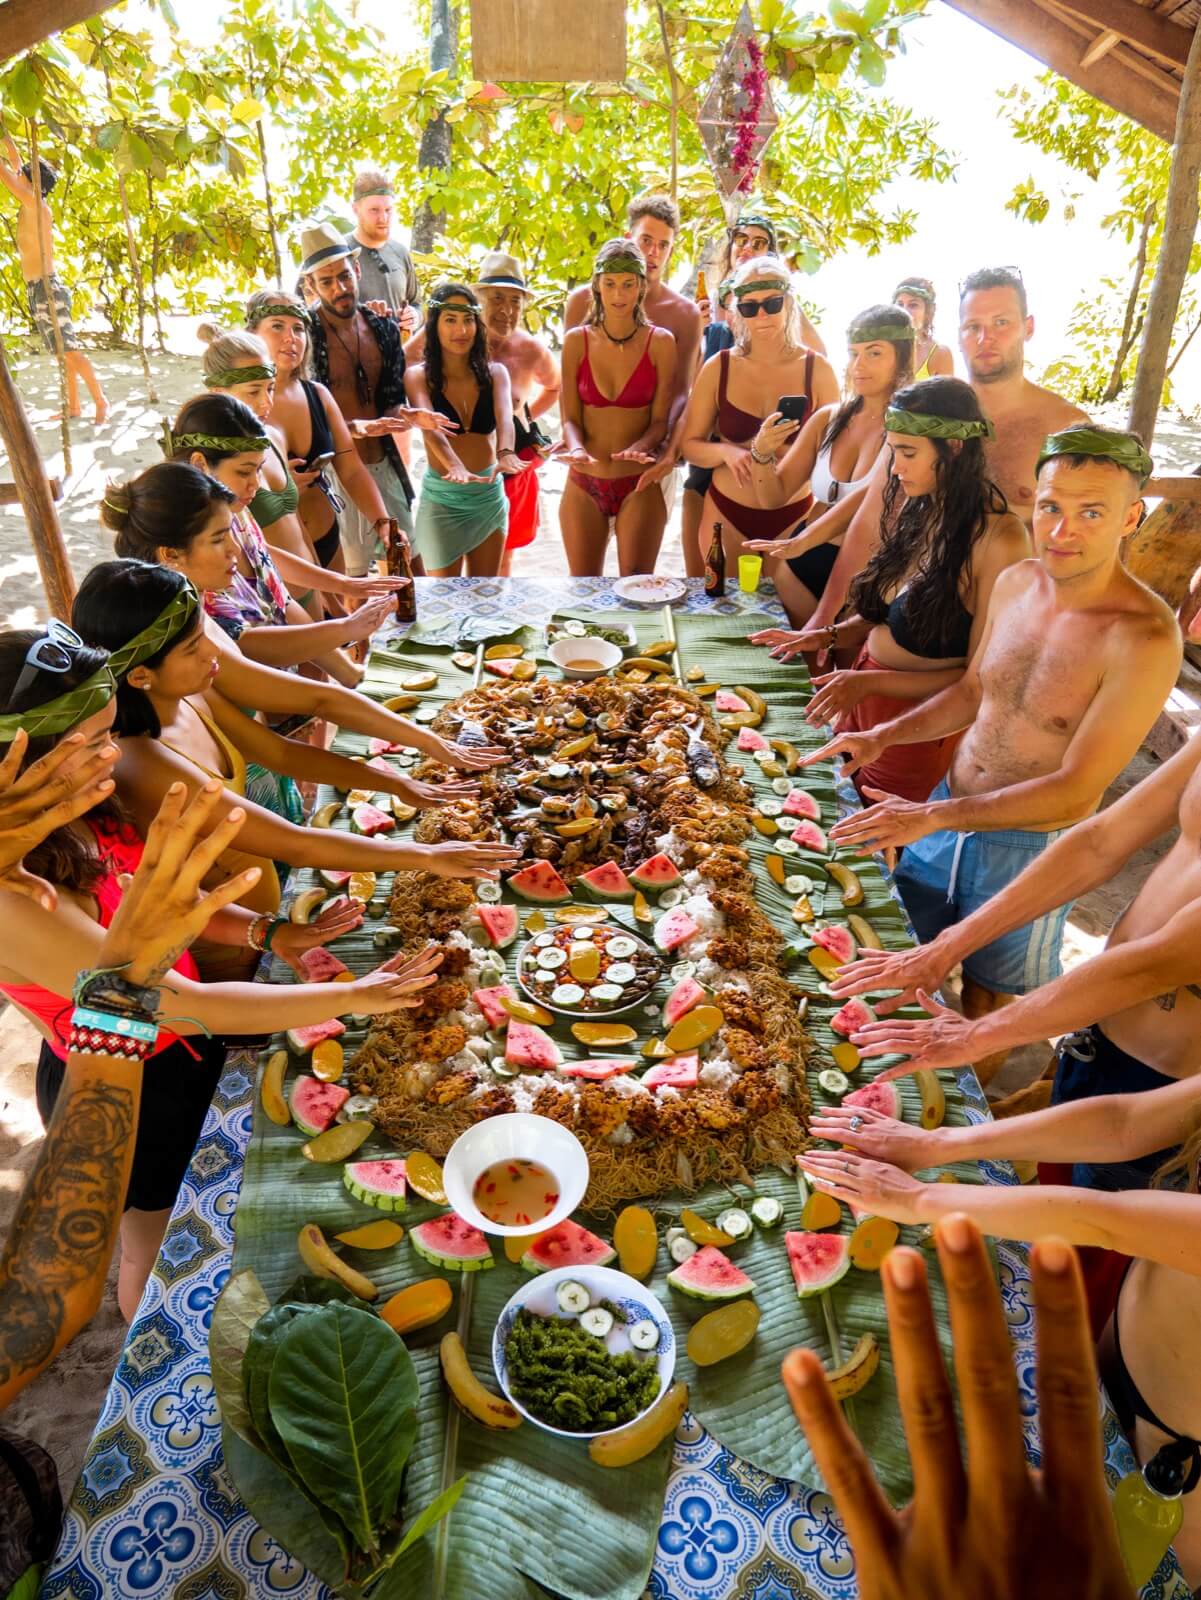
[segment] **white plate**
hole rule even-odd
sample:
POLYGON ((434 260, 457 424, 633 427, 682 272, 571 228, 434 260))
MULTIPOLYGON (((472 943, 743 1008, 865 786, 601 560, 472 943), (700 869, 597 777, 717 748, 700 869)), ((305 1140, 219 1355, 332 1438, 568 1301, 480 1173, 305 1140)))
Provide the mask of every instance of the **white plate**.
MULTIPOLYGON (((574 1266, 555 1269, 535 1275, 514 1294, 502 1310, 494 1330, 492 1349, 494 1371, 505 1395, 512 1405, 536 1427, 566 1438, 588 1440, 598 1434, 558 1429, 527 1412, 510 1391, 504 1349, 519 1310, 525 1308, 538 1315, 553 1316, 565 1321, 576 1320, 573 1314, 561 1311, 557 1302, 557 1286, 564 1281, 578 1282, 588 1291, 594 1305, 603 1298, 618 1306, 635 1320, 652 1319, 659 1328, 660 1338, 656 1351, 646 1353, 645 1360, 656 1361, 661 1385, 650 1405, 654 1404, 672 1382, 677 1348, 671 1322, 663 1305, 643 1283, 619 1271, 603 1267, 574 1266)), ((633 1324, 616 1322, 604 1342, 613 1355, 631 1352, 627 1329, 633 1324)))
POLYGON ((688 596, 687 584, 683 579, 652 575, 637 575, 619 579, 614 585, 614 591, 623 602, 629 605, 642 608, 649 608, 678 604, 688 596))

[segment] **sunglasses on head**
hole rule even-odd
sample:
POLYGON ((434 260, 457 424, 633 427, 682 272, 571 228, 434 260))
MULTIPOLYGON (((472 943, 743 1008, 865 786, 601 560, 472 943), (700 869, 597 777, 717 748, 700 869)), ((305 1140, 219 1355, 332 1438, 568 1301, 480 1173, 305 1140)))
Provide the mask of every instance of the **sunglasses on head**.
POLYGON ((770 314, 776 314, 783 309, 786 298, 784 293, 770 295, 761 300, 741 299, 737 301, 737 308, 740 315, 745 318, 752 318, 758 315, 761 311, 770 314))
POLYGON ((27 652, 23 667, 7 703, 10 709, 30 684, 40 670, 62 675, 69 671, 74 663, 76 652, 84 647, 84 642, 74 630, 56 619, 48 621, 45 635, 33 641, 27 652))

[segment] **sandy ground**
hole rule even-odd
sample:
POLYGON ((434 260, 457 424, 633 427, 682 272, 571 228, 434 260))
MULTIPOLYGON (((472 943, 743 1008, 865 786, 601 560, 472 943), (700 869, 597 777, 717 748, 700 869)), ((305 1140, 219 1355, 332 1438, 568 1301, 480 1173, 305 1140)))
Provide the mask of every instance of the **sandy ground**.
MULTIPOLYGON (((93 358, 112 403, 111 417, 101 429, 86 421, 72 422, 72 474, 60 512, 69 553, 77 577, 112 551, 94 512, 107 478, 125 477, 160 458, 155 440, 162 420, 198 391, 198 360, 175 355, 153 357, 152 370, 159 393, 159 407, 147 406, 141 364, 133 351, 96 351, 93 358)), ((75 1481, 126 1330, 116 1305, 114 1272, 101 1313, 5 1416, 6 1424, 41 1441, 56 1458, 65 1495, 75 1481)), ((33 1080, 39 1041, 34 1029, 8 1006, 0 1014, 0 1236, 9 1224, 19 1190, 38 1153, 42 1130, 34 1101, 33 1080)), ((0 510, 0 626, 29 626, 46 615, 38 572, 20 510, 0 510)), ((1069 921, 1064 951, 1065 964, 1075 964, 1098 950, 1109 927, 1170 843, 1168 839, 1131 861, 1120 876, 1076 905, 1069 921)), ((51 475, 61 474, 59 425, 49 419, 59 400, 53 365, 31 344, 9 344, 9 360, 24 397, 51 475)), ((544 474, 542 532, 533 546, 518 554, 514 575, 545 578, 567 575, 558 533, 558 502, 564 470, 551 465, 544 474)), ((1194 464, 1196 431, 1168 422, 1156 442, 1164 464, 1186 470, 1194 464)), ((1026 1051, 1008 1064, 993 1090, 1007 1092, 1038 1076, 1048 1054, 1043 1048, 1026 1051)), ((665 538, 659 571, 682 573, 678 505, 665 538)), ((1106 800, 1116 799, 1153 768, 1153 759, 1140 754, 1117 780, 1106 800)), ((617 571, 612 548, 606 570, 617 571)), ((0 457, 0 478, 10 477, 0 457)))

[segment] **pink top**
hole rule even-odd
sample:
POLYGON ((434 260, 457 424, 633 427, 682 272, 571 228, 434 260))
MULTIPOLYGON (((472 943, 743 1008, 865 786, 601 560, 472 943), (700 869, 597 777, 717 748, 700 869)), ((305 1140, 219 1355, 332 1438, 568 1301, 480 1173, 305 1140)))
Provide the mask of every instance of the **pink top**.
MULTIPOLYGON (((121 902, 123 891, 118 879, 120 875, 134 873, 142 858, 145 843, 130 829, 120 831, 111 824, 85 819, 96 840, 104 871, 91 890, 99 909, 99 924, 106 929, 110 925, 121 902)), ((67 1060, 65 1044, 72 1007, 70 999, 54 993, 37 984, 0 984, 0 991, 44 1024, 51 1032, 50 1047, 60 1059, 67 1060)), ((191 953, 184 951, 171 969, 189 979, 198 980, 199 973, 191 953)), ((178 1036, 161 1029, 153 1054, 163 1051, 176 1042, 178 1036)))

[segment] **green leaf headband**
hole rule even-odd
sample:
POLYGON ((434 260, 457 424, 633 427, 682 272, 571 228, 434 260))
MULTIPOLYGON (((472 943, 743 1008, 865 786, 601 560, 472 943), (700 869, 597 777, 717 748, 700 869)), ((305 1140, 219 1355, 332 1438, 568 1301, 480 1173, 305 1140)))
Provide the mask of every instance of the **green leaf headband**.
POLYGON ((769 238, 774 246, 776 235, 775 225, 767 218, 761 214, 748 212, 739 216, 729 229, 731 237, 740 229, 747 229, 753 226, 761 229, 768 234, 769 238))
POLYGON ((206 387, 212 388, 227 389, 237 385, 262 380, 273 380, 277 374, 275 364, 269 362, 265 364, 225 369, 205 376, 204 380, 206 387))
POLYGON ((738 299, 753 291, 768 290, 779 293, 791 293, 791 287, 788 283, 777 280, 755 280, 733 286, 734 296, 738 299))
POLYGON ((125 678, 132 669, 153 657, 175 638, 184 632, 195 616, 200 606, 199 596, 191 583, 186 581, 155 620, 125 644, 111 651, 108 664, 117 679, 125 678))
POLYGON ((1036 475, 1047 461, 1064 455, 1082 455, 1106 459, 1131 472, 1143 487, 1155 470, 1152 458, 1136 436, 1126 431, 1105 429, 1082 425, 1047 436, 1037 462, 1036 475))
POLYGON ((466 311, 478 317, 482 314, 482 307, 465 298, 461 291, 456 291, 447 298, 433 297, 427 302, 429 309, 440 311, 447 308, 466 311))
POLYGON ((630 273, 645 278, 645 264, 633 255, 615 255, 603 261, 598 260, 594 263, 592 275, 594 277, 604 274, 630 273))
POLYGON ((884 422, 886 431, 910 436, 965 440, 976 438, 993 438, 996 432, 988 419, 975 420, 914 413, 890 407, 885 413, 884 422))
POLYGON ((370 197, 386 197, 394 195, 394 190, 391 184, 383 184, 364 189, 354 198, 359 200, 370 197))
POLYGON ((911 322, 905 325, 879 324, 870 323, 865 325, 852 324, 848 331, 848 344, 875 342, 910 342, 916 339, 916 331, 911 322))
POLYGON ((257 310, 253 316, 253 320, 248 322, 248 327, 254 328, 262 321, 274 316, 284 316, 292 318, 308 325, 310 321, 309 313, 301 307, 279 303, 273 303, 257 310))
POLYGON ((907 293, 930 304, 934 304, 935 298, 934 292, 923 286, 910 282, 902 282, 894 292, 894 296, 903 293, 907 293))
POLYGON ((184 450, 211 451, 226 454, 236 454, 249 452, 262 453, 270 449, 270 440, 266 435, 235 437, 225 437, 196 433, 173 434, 169 423, 164 421, 160 442, 164 454, 169 460, 184 450))
POLYGON ((69 691, 46 703, 21 711, 0 715, 0 744, 10 744, 19 730, 24 730, 30 739, 58 735, 67 732, 108 705, 117 692, 117 681, 110 664, 106 663, 93 674, 69 691))

